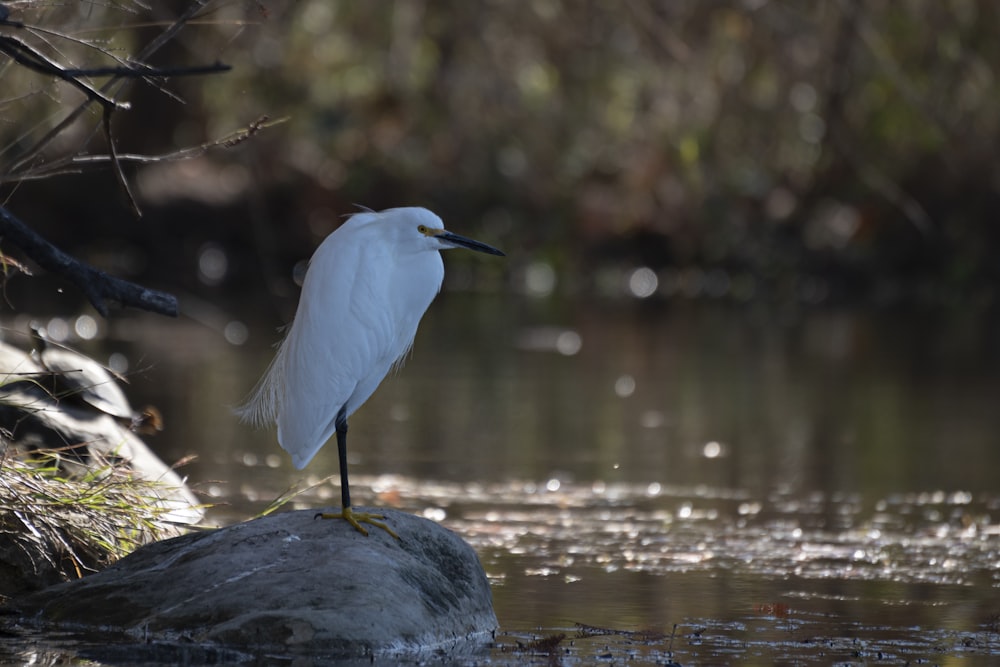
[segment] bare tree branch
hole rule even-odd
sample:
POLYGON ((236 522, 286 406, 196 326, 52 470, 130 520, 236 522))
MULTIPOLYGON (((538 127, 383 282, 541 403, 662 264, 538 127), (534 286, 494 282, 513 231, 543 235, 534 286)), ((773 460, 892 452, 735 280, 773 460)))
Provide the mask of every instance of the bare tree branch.
POLYGON ((117 67, 82 68, 78 69, 64 69, 64 73, 74 76, 105 76, 126 77, 161 78, 210 74, 230 71, 232 67, 223 63, 218 62, 208 65, 181 67, 159 68, 137 63, 130 63, 117 67))
POLYGON ((60 65, 18 38, 8 35, 0 35, 0 51, 22 66, 43 74, 54 76, 67 82, 80 90, 91 100, 98 102, 106 107, 128 109, 130 104, 116 101, 69 72, 60 65))
POLYGON ((140 52, 136 58, 139 62, 144 62, 158 50, 176 36, 194 16, 208 4, 208 0, 195 0, 182 15, 177 18, 172 25, 151 42, 140 52))
POLYGON ((131 208, 135 216, 138 218, 142 216, 141 210, 138 205, 123 171, 117 156, 117 151, 111 129, 111 119, 112 109, 105 107, 103 114, 102 121, 104 132, 112 167, 119 185, 124 193, 131 208))
MULTIPOLYGON (((16 180, 16 174, 28 164, 34 161, 49 144, 62 133, 84 113, 93 100, 89 98, 80 104, 23 153, 8 170, 8 176, 15 176, 7 180, 16 180)), ((167 43, 200 11, 206 6, 208 0, 195 0, 174 22, 143 49, 133 60, 139 62, 145 62, 158 50, 167 43)), ((124 76, 116 75, 97 90, 101 95, 109 92, 112 99, 124 82, 124 76)), ((19 23, 17 27, 32 27, 19 23)), ((8 25, 13 25, 13 22, 4 22, 8 25)))
MULTIPOLYGON (((169 42, 208 5, 208 0, 192 0, 182 14, 137 54, 124 57, 96 41, 78 38, 73 35, 8 19, 6 7, 0 3, 0 26, 22 32, 18 36, 8 31, 0 33, 0 57, 5 56, 20 66, 67 83, 84 93, 86 99, 69 109, 62 119, 19 154, 0 176, 0 183, 38 179, 64 173, 78 172, 89 166, 110 166, 135 216, 141 218, 141 211, 122 167, 124 162, 149 163, 197 156, 215 147, 229 147, 239 144, 274 122, 264 116, 238 131, 220 139, 159 156, 120 154, 112 130, 112 117, 115 111, 129 109, 129 104, 121 99, 123 86, 129 80, 139 79, 170 95, 162 86, 168 77, 218 73, 231 69, 222 63, 189 67, 155 67, 145 64, 156 51, 169 42), (92 127, 75 154, 56 156, 42 154, 93 106, 95 101, 102 109, 100 126, 92 127), (63 48, 67 43, 93 50, 112 61, 110 65, 76 66, 70 51, 63 48), (85 155, 81 154, 98 132, 102 131, 107 147, 104 155, 85 155), (90 81, 91 77, 111 77, 100 86, 90 81)), ((40 266, 67 279, 84 292, 97 311, 107 317, 109 301, 173 316, 178 312, 177 300, 174 296, 113 277, 68 255, 35 232, 6 208, 0 204, 0 236, 17 246, 40 266)))
POLYGON ((201 144, 158 155, 148 155, 129 153, 117 153, 113 159, 109 154, 77 155, 65 156, 34 167, 10 180, 25 181, 38 180, 60 175, 80 173, 95 168, 103 168, 114 160, 121 164, 127 163, 138 164, 151 164, 183 160, 198 157, 215 148, 233 148, 254 136, 260 131, 287 121, 287 117, 271 120, 268 116, 264 115, 242 128, 220 138, 201 144))
POLYGON ((74 258, 53 245, 4 208, 0 206, 0 234, 19 247, 40 266, 69 280, 85 293, 93 306, 103 316, 108 317, 108 301, 114 302, 174 317, 179 313, 176 297, 166 293, 145 288, 139 285, 112 276, 74 258))

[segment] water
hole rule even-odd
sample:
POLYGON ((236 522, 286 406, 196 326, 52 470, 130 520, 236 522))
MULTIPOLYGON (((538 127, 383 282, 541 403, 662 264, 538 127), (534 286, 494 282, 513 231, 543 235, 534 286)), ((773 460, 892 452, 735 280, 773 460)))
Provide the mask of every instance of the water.
MULTIPOLYGON (((987 664, 1000 653, 1000 446, 1000 366, 995 319, 961 311, 883 312, 828 308, 802 309, 700 303, 546 302, 448 293, 426 315, 410 359, 351 420, 351 482, 355 504, 393 505, 427 516, 457 531, 476 548, 491 580, 502 631, 491 654, 479 658, 498 664, 534 661, 669 663, 818 664, 918 660, 987 664)), ((281 494, 293 494, 289 508, 338 504, 336 447, 325 447, 305 471, 295 471, 270 432, 251 431, 229 414, 268 363, 277 323, 236 316, 173 321, 141 315, 113 322, 99 352, 117 351, 129 358, 133 401, 158 405, 168 429, 148 442, 168 461, 198 455, 185 469, 193 486, 214 504, 208 519, 225 524, 255 515, 281 494), (244 323, 250 336, 241 346, 226 341, 232 319, 244 323)))

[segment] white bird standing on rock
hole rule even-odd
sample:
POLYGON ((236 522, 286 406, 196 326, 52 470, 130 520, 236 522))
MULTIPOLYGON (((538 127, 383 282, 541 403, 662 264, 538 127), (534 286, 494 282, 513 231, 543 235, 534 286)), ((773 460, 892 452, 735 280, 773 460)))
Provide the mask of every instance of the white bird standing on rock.
POLYGON ((413 343, 419 321, 441 287, 445 270, 439 250, 459 247, 503 257, 504 253, 494 247, 444 230, 441 218, 425 208, 411 207, 356 213, 324 240, 309 262, 296 315, 268 370, 246 402, 235 411, 243 420, 259 426, 277 422, 279 444, 290 454, 297 469, 305 467, 334 432, 337 436, 343 511, 319 515, 325 518, 342 518, 367 536, 361 522, 378 527, 399 538, 376 514, 352 512, 349 492, 346 449, 347 420, 372 394, 392 367, 399 363, 413 343))

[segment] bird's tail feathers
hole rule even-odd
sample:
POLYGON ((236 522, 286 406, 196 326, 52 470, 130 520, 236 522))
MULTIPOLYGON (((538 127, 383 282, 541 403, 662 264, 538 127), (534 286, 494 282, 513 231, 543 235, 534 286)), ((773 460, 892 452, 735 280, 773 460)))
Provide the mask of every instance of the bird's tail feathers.
POLYGON ((232 411, 244 422, 257 427, 261 427, 276 422, 280 411, 282 394, 281 389, 284 383, 284 366, 285 356, 282 342, 277 353, 263 376, 247 398, 232 411))

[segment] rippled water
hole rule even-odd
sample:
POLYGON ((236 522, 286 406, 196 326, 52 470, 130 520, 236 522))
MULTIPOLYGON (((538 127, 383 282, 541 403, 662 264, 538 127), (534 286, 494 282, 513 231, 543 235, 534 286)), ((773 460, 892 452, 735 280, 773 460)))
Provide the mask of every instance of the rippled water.
MULTIPOLYGON (((698 304, 547 304, 446 294, 433 306, 422 327, 412 357, 351 420, 351 478, 355 503, 398 506, 444 523, 475 546, 491 580, 502 632, 485 660, 497 664, 631 660, 637 664, 910 662, 985 664, 1000 658, 1000 410, 1000 378, 995 321, 958 312, 886 313, 830 310, 797 311, 698 304)), ((187 467, 191 482, 216 504, 209 517, 220 524, 253 516, 281 494, 297 493, 288 506, 316 507, 337 502, 335 447, 325 448, 305 472, 294 470, 269 433, 247 430, 227 413, 266 366, 275 323, 215 317, 210 325, 142 317, 114 324, 101 348, 125 354, 131 364, 133 397, 161 406, 168 429, 150 442, 169 460, 195 453, 200 459, 187 467), (243 346, 226 342, 226 325, 244 321, 251 336, 243 346)))

